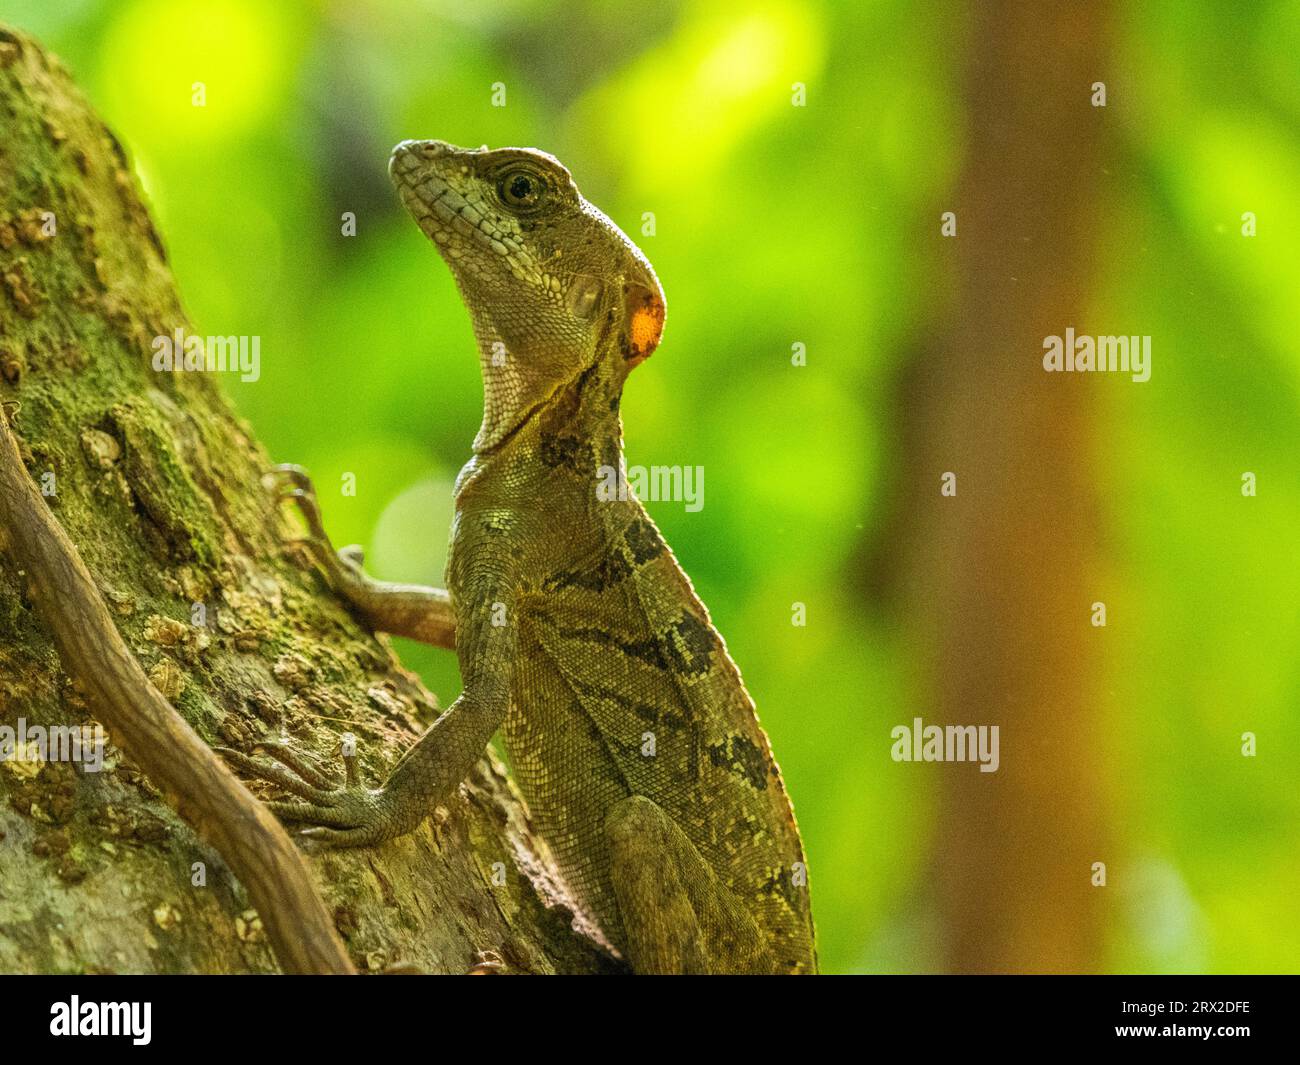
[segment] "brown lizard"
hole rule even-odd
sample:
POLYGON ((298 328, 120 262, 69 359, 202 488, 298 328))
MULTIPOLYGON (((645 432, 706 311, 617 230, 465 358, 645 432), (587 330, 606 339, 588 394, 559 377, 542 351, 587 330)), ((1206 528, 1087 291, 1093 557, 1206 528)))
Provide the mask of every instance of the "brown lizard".
POLYGON ((313 825, 304 834, 338 845, 367 845, 409 832, 464 779, 500 728, 515 776, 567 882, 635 972, 813 972, 816 964, 804 855, 782 779, 737 668, 685 574, 634 494, 597 492, 599 467, 624 470, 619 403, 625 379, 659 343, 665 315, 663 292, 647 259, 610 219, 583 198, 565 167, 550 155, 530 149, 463 150, 438 141, 405 141, 394 150, 389 169, 402 201, 449 265, 471 316, 482 365, 486 408, 472 458, 458 477, 446 590, 378 583, 362 571, 359 551, 330 549, 310 483, 300 469, 285 467, 282 483, 307 516, 316 558, 334 585, 373 628, 457 650, 464 691, 403 757, 380 789, 360 786, 350 760, 347 786, 338 787, 301 757, 278 749, 289 770, 227 751, 243 769, 279 783, 298 800, 270 804, 283 819, 313 825))

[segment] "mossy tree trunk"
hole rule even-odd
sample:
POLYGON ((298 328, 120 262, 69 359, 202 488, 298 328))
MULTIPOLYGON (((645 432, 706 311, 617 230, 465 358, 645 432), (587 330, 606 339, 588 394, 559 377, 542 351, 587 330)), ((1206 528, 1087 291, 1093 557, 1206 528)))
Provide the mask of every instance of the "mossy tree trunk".
MULTIPOLYGON (((65 70, 29 38, 0 28, 0 391, 27 468, 100 587, 122 635, 157 687, 205 741, 249 751, 258 738, 284 738, 308 753, 336 751, 342 731, 359 736, 363 772, 378 780, 436 712, 432 696, 338 603, 292 541, 292 528, 261 484, 270 461, 208 374, 154 372, 152 338, 189 329, 168 269, 164 246, 143 204, 124 151, 77 91, 65 70)), ((244 890, 216 854, 182 822, 111 736, 107 760, 98 774, 64 762, 7 759, 0 769, 0 972, 265 972, 278 968, 244 890)), ((432 972, 466 972, 491 952, 506 972, 612 971, 616 964, 571 927, 570 905, 501 765, 489 754, 453 799, 410 836, 370 849, 310 853, 309 863, 350 955, 363 972, 404 962, 432 972)), ((76 725, 90 721, 90 709, 68 675, 11 555, 0 553, 0 727, 76 725)))

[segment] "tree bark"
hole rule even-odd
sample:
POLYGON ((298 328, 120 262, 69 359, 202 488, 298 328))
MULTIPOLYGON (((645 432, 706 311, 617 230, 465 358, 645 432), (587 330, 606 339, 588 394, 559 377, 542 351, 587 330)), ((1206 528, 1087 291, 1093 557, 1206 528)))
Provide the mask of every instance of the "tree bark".
MULTIPOLYGON (((341 732, 359 736, 363 772, 379 780, 436 713, 435 699, 341 606, 292 540, 292 529, 261 484, 271 461, 230 407, 212 374, 155 372, 152 338, 190 332, 163 251, 122 147, 89 107, 62 66, 28 37, 0 28, 0 388, 27 472, 85 563, 122 636, 152 683, 204 742, 250 751, 259 738, 284 738, 305 753, 337 752, 341 732)), ((246 890, 214 848, 199 840, 138 765, 159 757, 131 759, 112 730, 103 772, 89 773, 66 761, 0 761, 0 972, 272 972, 280 968, 246 890)), ((406 963, 424 971, 460 973, 479 965, 508 972, 614 972, 620 969, 573 905, 500 762, 489 751, 460 791, 412 834, 375 848, 307 852, 307 862, 354 965, 364 972, 406 963)), ((0 727, 75 725, 90 723, 93 685, 77 685, 65 672, 51 631, 27 593, 35 575, 21 572, 12 549, 0 550, 0 727)))

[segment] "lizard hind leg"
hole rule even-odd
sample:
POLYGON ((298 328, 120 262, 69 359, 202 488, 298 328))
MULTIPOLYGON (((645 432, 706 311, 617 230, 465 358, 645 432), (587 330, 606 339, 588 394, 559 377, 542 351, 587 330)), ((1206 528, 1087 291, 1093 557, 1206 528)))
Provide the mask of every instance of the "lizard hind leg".
POLYGON ((614 805, 606 816, 605 834, 609 847, 611 878, 622 921, 627 958, 637 974, 689 974, 770 972, 770 951, 757 925, 735 894, 718 877, 680 827, 660 806, 644 796, 633 795, 614 805))

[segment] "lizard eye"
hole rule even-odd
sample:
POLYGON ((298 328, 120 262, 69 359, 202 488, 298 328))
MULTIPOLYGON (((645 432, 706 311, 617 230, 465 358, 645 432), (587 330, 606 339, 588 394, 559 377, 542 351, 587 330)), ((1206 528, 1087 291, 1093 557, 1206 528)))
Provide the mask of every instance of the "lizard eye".
POLYGON ((499 179, 497 187, 500 198, 506 206, 516 209, 530 209, 539 205, 545 191, 544 181, 527 170, 511 170, 499 179))

